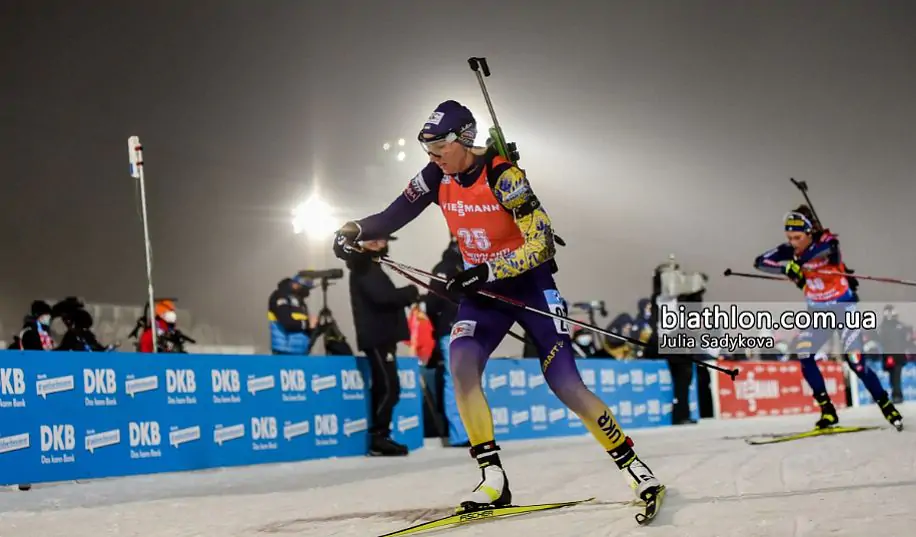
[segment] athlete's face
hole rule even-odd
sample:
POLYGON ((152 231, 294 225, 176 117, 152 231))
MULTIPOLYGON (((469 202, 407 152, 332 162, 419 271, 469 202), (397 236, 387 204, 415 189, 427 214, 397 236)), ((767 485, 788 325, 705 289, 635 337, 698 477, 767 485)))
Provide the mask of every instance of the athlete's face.
POLYGON ((464 171, 467 159, 468 149, 463 145, 457 142, 442 141, 434 144, 430 144, 427 151, 431 162, 435 163, 446 175, 453 175, 464 171))
POLYGON ((363 242, 362 245, 365 249, 370 251, 377 252, 381 251, 386 248, 388 244, 388 240, 369 240, 363 242))
POLYGON ((786 236, 789 243, 794 249, 796 253, 800 253, 810 246, 812 238, 809 234, 799 231, 787 231, 786 236))

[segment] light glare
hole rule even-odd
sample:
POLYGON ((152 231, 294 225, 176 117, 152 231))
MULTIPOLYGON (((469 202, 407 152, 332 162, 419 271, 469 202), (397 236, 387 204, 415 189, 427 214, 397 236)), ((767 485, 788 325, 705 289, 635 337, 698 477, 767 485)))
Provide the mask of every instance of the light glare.
POLYGON ((487 138, 489 137, 489 131, 490 125, 483 121, 477 120, 477 136, 475 140, 475 145, 482 147, 486 145, 487 138))
POLYGON ((294 234, 304 234, 311 239, 323 239, 329 237, 339 226, 332 207, 315 193, 304 202, 295 207, 292 212, 293 216, 292 222, 294 234))

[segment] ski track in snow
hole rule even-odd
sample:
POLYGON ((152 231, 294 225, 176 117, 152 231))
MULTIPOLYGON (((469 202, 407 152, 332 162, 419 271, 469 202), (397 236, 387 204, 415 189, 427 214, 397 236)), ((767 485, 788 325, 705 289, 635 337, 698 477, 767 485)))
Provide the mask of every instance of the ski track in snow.
MULTIPOLYGON (((916 525, 916 433, 888 429, 757 446, 725 437, 806 430, 813 425, 815 415, 720 421, 708 420, 693 426, 628 431, 635 440, 637 452, 669 488, 665 506, 651 527, 639 527, 633 518, 639 508, 622 504, 634 498, 611 460, 590 437, 504 442, 502 456, 517 504, 537 503, 597 497, 596 504, 430 532, 421 535, 457 537, 643 536, 662 537, 860 537, 864 535, 909 536, 916 525)), ((0 537, 374 537, 450 511, 464 493, 477 484, 480 475, 465 449, 429 448, 398 459, 352 458, 66 483, 38 485, 30 492, 0 491, 0 537)), ((874 405, 840 412, 843 425, 886 424, 874 405)), ((905 419, 916 420, 916 404, 900 406, 905 419)))

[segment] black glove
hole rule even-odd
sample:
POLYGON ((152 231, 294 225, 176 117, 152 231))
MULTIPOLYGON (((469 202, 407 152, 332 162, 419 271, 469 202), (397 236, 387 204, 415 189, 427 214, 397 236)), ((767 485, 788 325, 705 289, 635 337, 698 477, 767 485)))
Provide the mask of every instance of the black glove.
POLYGON ((416 303, 419 297, 419 290, 416 285, 411 284, 403 288, 405 291, 406 296, 408 300, 408 305, 412 305, 412 304, 416 303))
POLYGON ((800 265, 793 260, 786 264, 784 271, 787 277, 794 282, 799 289, 804 290, 806 283, 806 279, 803 273, 800 265))
POLYGON ((336 257, 345 261, 349 260, 361 254, 361 249, 356 245, 356 241, 361 233, 361 230, 355 222, 350 221, 346 223, 336 232, 333 246, 333 250, 336 257))
POLYGON ((475 292, 490 280, 491 270, 487 263, 482 263, 459 273, 448 280, 445 287, 447 292, 456 296, 471 294, 475 292))

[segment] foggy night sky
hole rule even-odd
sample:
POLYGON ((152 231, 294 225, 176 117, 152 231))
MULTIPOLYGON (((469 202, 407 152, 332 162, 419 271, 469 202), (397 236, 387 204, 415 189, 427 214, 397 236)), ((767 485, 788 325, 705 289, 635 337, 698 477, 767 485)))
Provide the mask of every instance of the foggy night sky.
MULTIPOLYGON (((862 274, 916 279, 916 252, 912 245, 916 196, 916 4, 909 2, 584 2, 157 1, 145 3, 7 0, 0 4, 0 203, 0 315, 13 329, 34 298, 77 294, 91 301, 137 305, 145 301, 145 269, 136 185, 128 174, 126 138, 136 133, 144 144, 157 295, 178 297, 180 306, 213 324, 267 343, 266 301, 276 282, 302 268, 341 267, 326 244, 315 246, 292 233, 289 211, 311 191, 313 178, 344 221, 383 209, 427 161, 414 136, 438 102, 454 98, 470 106, 481 123, 491 124, 467 57, 486 56, 492 69, 489 90, 508 139, 517 142, 531 182, 568 246, 558 253, 560 290, 571 302, 604 298, 612 312, 635 310, 636 300, 650 293, 652 269, 674 252, 684 268, 710 274, 709 300, 799 300, 799 292, 790 285, 720 276, 726 267, 749 271, 755 256, 783 240, 781 217, 803 199, 787 178, 806 180, 820 218, 840 236, 847 262, 862 274), (406 137, 408 158, 403 164, 382 158, 381 143, 406 137)), ((447 226, 434 206, 393 242, 391 257, 429 270, 447 244, 447 226)), ((863 301, 914 300, 912 288, 862 282, 863 301)), ((345 280, 330 291, 330 304, 349 339, 354 339, 345 280)))

